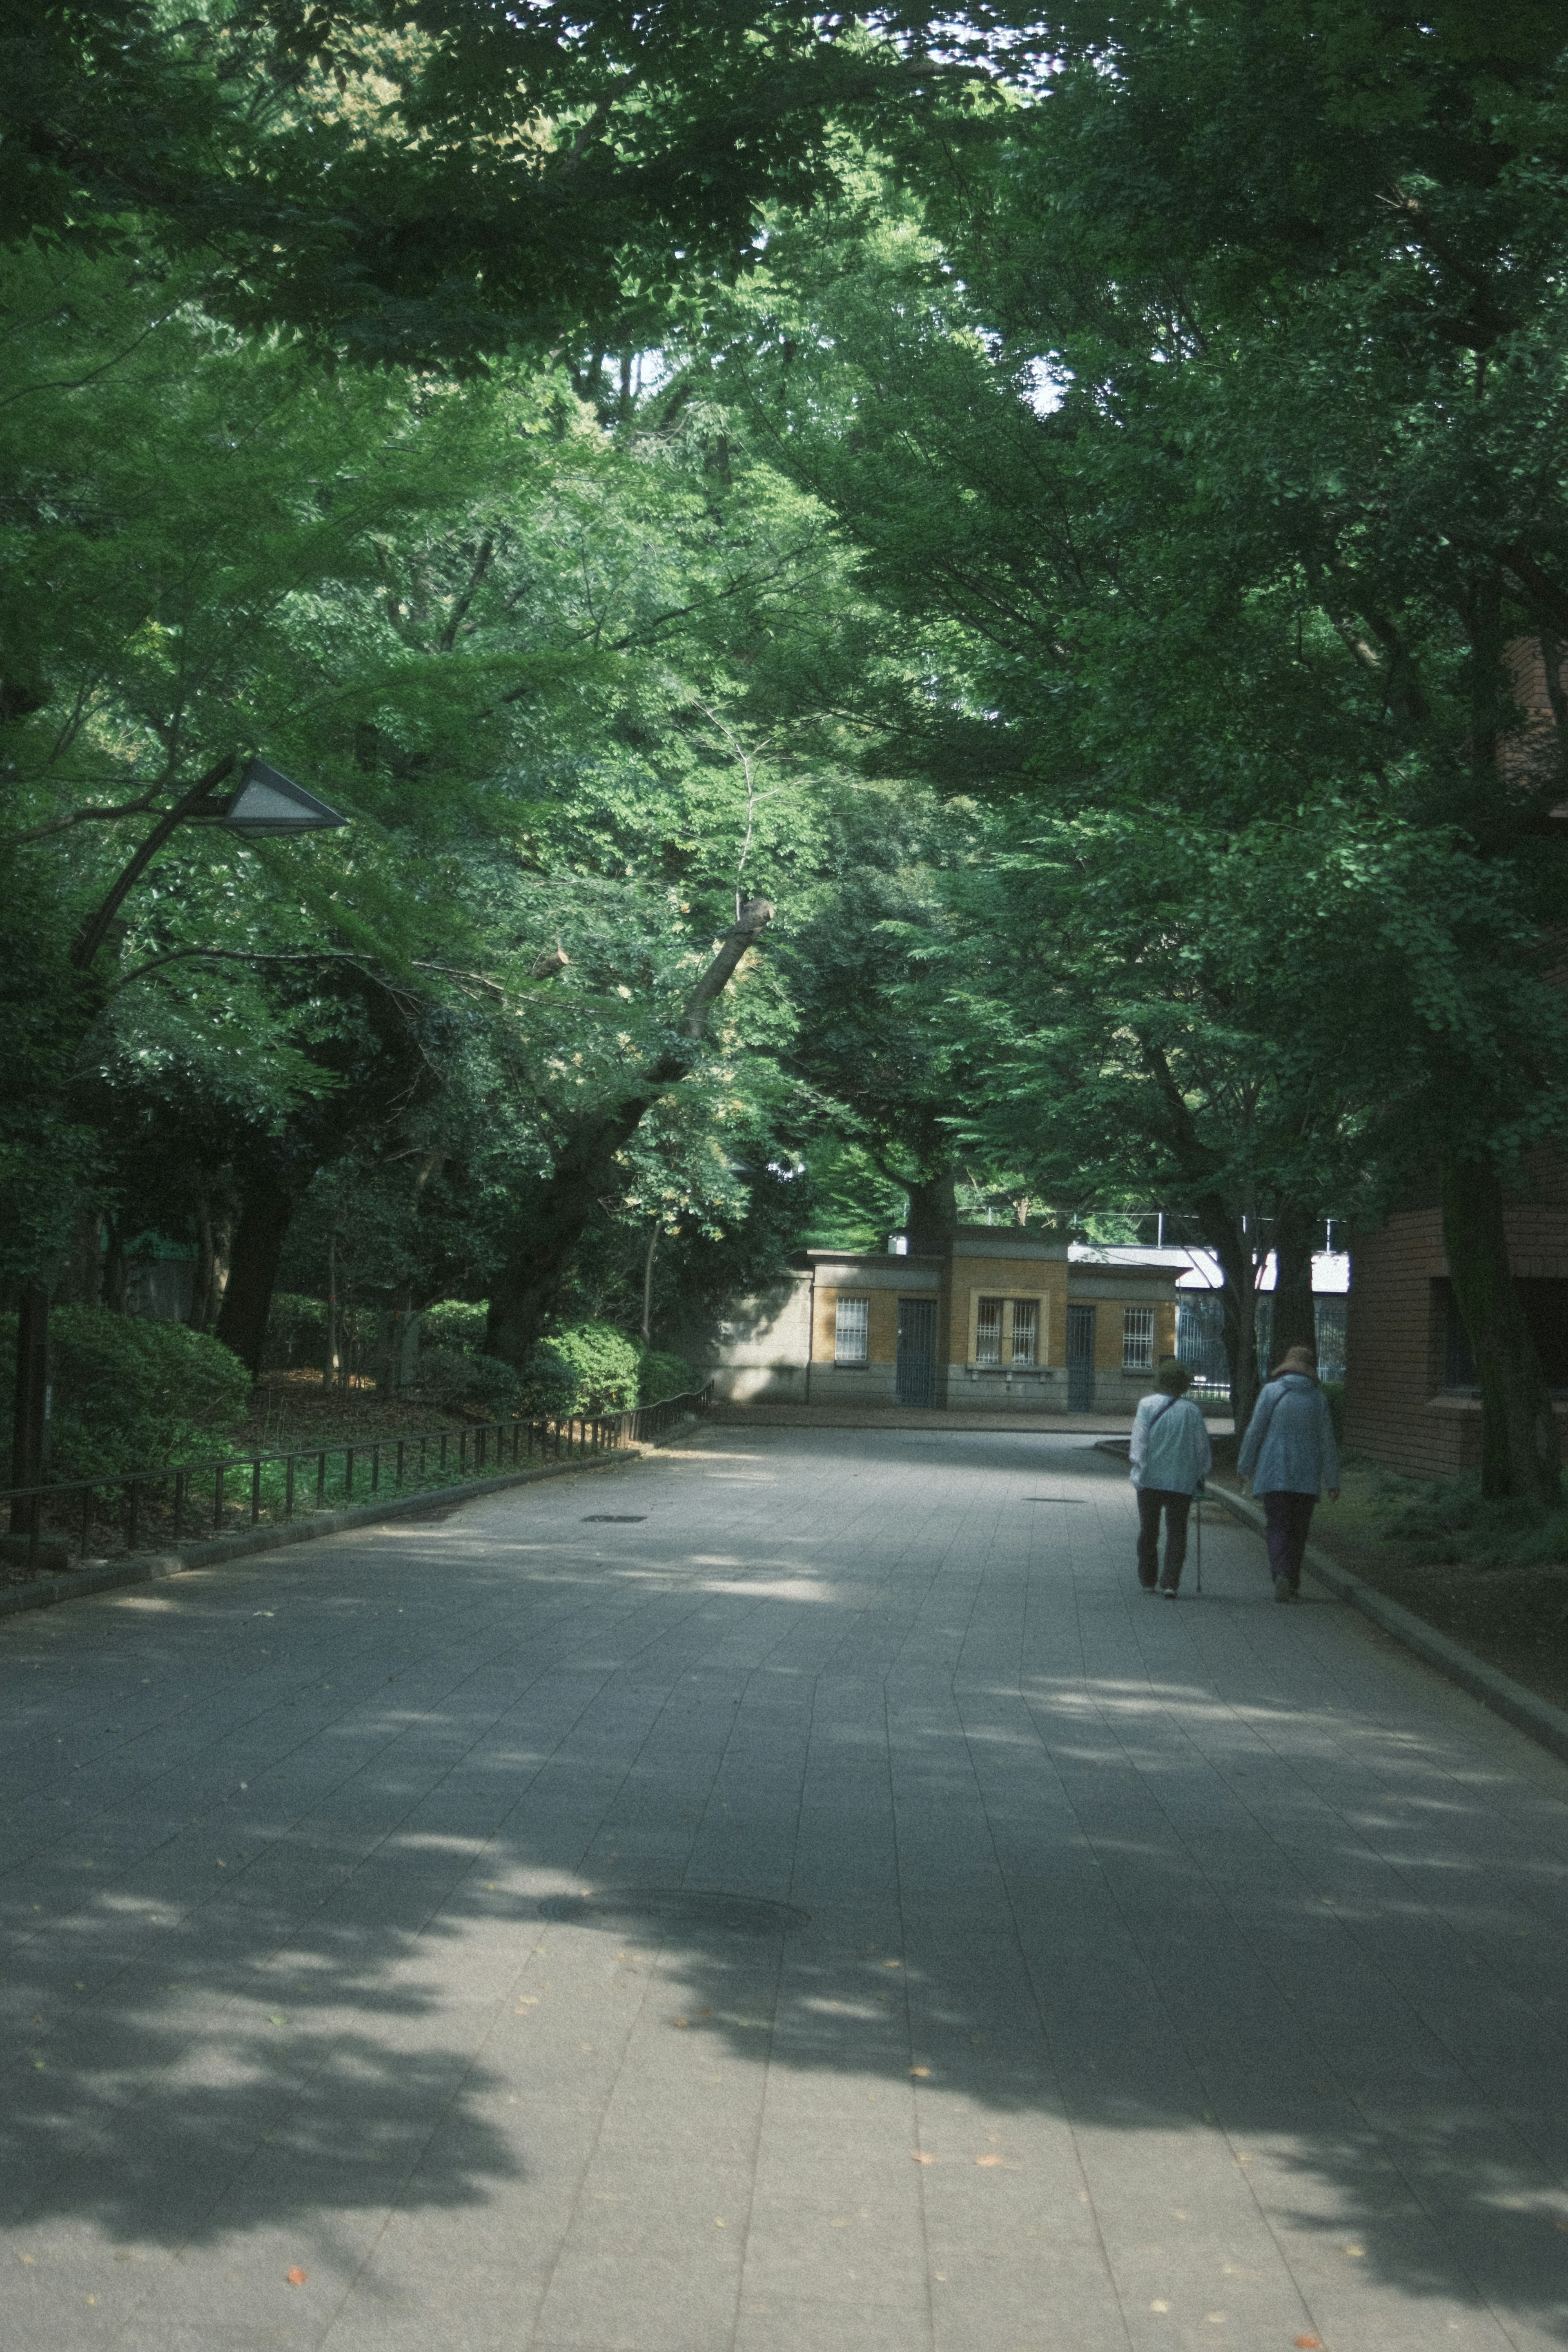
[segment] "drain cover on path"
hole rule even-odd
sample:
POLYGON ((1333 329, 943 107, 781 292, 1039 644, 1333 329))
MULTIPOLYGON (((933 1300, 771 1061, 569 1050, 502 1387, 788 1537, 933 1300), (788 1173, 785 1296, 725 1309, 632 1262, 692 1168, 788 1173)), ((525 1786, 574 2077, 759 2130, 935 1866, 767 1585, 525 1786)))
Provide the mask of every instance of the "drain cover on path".
POLYGON ((647 1515, 640 1514, 623 1514, 597 1513, 584 1515, 583 1523, 627 1524, 643 1523, 647 1515))
POLYGON ((793 1906, 752 1896, 714 1890, 605 1889, 590 1895, 559 1895, 545 1898, 540 1905, 540 1915, 547 1920, 676 1933, 685 1930, 761 1937, 788 1934, 808 1925, 811 1914, 793 1906))

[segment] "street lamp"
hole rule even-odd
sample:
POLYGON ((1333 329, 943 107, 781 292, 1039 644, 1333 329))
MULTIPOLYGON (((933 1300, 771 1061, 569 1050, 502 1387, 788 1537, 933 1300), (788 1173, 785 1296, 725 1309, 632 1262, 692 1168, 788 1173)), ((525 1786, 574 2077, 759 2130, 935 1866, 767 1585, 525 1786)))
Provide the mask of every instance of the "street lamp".
MULTIPOLYGON (((80 928, 69 959, 76 970, 85 975, 106 940, 120 907, 174 831, 184 823, 216 822, 242 839, 289 836, 344 826, 349 820, 258 757, 250 759, 238 788, 226 805, 214 802, 212 793, 233 772, 236 761, 232 754, 217 763, 165 812, 120 874, 100 905, 80 928)), ((19 1300, 12 1480, 18 1487, 40 1483, 45 1464, 50 1398, 47 1354, 48 1289, 41 1282, 25 1284, 19 1300)), ((41 1509, 37 1497, 11 1503, 11 1533, 36 1545, 41 1509)))
POLYGON ((308 791, 257 757, 250 761, 239 788, 219 820, 226 830, 243 837, 272 837, 341 827, 350 822, 308 791))

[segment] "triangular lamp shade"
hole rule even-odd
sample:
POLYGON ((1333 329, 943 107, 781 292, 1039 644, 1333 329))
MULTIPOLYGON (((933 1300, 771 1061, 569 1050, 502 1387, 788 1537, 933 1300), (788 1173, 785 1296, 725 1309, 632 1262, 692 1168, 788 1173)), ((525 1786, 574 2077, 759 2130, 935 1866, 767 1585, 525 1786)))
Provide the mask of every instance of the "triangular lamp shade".
POLYGON ((258 759, 251 760, 241 784, 222 821, 228 830, 245 836, 278 835, 342 826, 350 821, 291 780, 258 759))

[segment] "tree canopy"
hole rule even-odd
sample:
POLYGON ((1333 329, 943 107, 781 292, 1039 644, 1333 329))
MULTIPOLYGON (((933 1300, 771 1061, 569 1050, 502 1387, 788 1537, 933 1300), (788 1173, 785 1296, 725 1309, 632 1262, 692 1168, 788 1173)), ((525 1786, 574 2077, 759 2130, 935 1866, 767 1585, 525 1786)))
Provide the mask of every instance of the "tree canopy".
POLYGON ((959 1186, 1073 1211, 1157 1198, 1194 1215, 1222 1262, 1237 1400, 1253 1378, 1255 1291, 1270 1238, 1292 1297, 1318 1223, 1442 1194, 1462 1306, 1485 1366, 1492 1480, 1546 1492, 1558 1475, 1540 1365, 1509 1304, 1503 1192, 1568 1126, 1561 940, 1565 816, 1568 92, 1556 10, 1343 0, 831 12, 784 5, 116 5, 18 11, 6 30, 0 640, 9 985, 0 1166, 8 1278, 57 1278, 86 1216, 234 1228, 228 1334, 252 1359, 276 1267, 353 1215, 379 1234, 389 1297, 490 1297, 492 1344, 515 1356, 570 1295, 632 1319, 648 1286, 744 1280, 811 1233, 951 1223, 959 1186), (257 750, 353 820, 309 844, 241 845, 209 815, 257 750))

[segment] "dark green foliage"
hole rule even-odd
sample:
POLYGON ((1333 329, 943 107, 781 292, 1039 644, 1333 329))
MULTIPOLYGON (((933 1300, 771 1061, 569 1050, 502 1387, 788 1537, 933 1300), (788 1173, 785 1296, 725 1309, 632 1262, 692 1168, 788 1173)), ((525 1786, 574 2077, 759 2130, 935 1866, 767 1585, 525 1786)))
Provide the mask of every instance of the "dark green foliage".
POLYGON ((456 1299, 438 1300, 424 1310, 420 1321, 420 1343, 445 1349, 476 1352, 482 1348, 488 1308, 483 1301, 477 1304, 456 1299))
POLYGON ((596 392, 605 348, 647 347, 682 288, 744 267, 755 251, 758 206, 771 199, 805 201, 832 179, 829 125, 835 113, 918 95, 921 81, 909 57, 796 0, 691 0, 650 9, 607 0, 507 9, 456 0, 259 1, 236 9, 200 0, 171 12, 143 0, 97 0, 89 6, 11 1, 0 49, 0 202, 8 236, 45 236, 97 250, 195 257, 207 273, 209 306, 252 329, 282 325, 362 361, 472 363, 485 352, 584 344, 583 385, 596 392))
POLYGON ((1344 1444, 1344 1406, 1345 1386, 1343 1381, 1321 1382, 1321 1386, 1328 1403, 1336 1444, 1342 1448, 1344 1444))
POLYGON ((626 1333, 604 1323, 584 1323, 543 1339, 532 1352, 526 1376, 534 1409, 549 1416, 617 1412, 634 1408, 639 1401, 639 1349, 626 1333))
POLYGON ((648 1350, 640 1357, 637 1370, 639 1404, 651 1405, 669 1398, 694 1392, 701 1383, 686 1359, 674 1354, 648 1350))
MULTIPOLYGON (((238 1435, 252 1389, 246 1368, 219 1342, 179 1325, 81 1307, 61 1307, 49 1318, 54 1400, 49 1474, 64 1480, 219 1456, 238 1435)), ((0 1355, 5 1384, 0 1407, 8 1427, 14 1394, 16 1318, 0 1317, 0 1355)))
POLYGON ((1500 1568, 1568 1559, 1568 1509, 1524 1496, 1494 1500, 1484 1497, 1479 1475, 1467 1474, 1412 1494, 1408 1481, 1390 1479, 1385 1482, 1381 1530, 1386 1540, 1411 1547, 1422 1560, 1436 1565, 1467 1562, 1474 1566, 1500 1568))
POLYGON ((420 1395, 439 1407, 498 1419, 517 1411, 522 1399, 522 1384, 514 1368, 481 1353, 460 1348, 435 1347, 420 1350, 415 1384, 420 1395))

